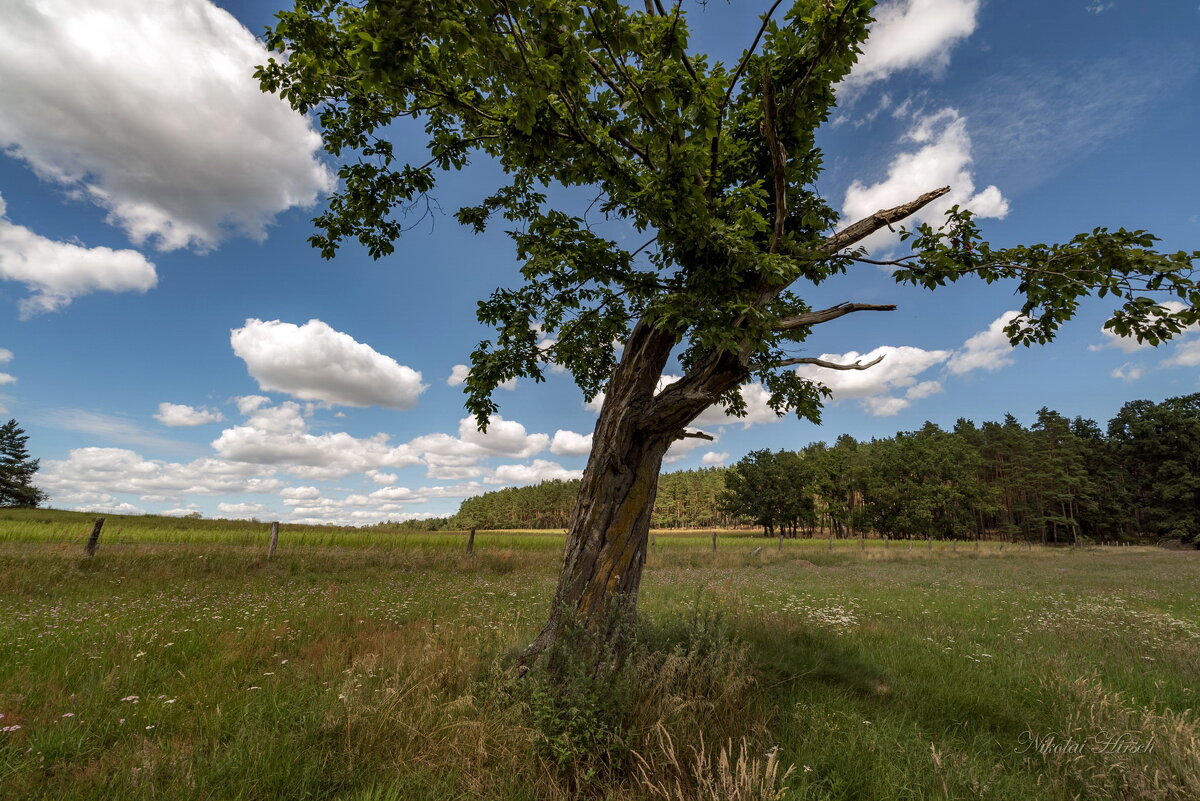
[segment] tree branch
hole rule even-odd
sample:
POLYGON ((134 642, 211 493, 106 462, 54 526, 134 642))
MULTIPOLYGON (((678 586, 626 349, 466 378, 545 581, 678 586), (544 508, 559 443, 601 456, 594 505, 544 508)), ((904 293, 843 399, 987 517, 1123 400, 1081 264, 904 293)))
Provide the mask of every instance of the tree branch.
POLYGON ((711 435, 701 431, 691 431, 683 430, 676 434, 675 439, 695 438, 710 441, 715 441, 715 438, 711 435))
POLYGON ((882 228, 887 227, 908 217, 934 200, 943 196, 952 191, 948 185, 928 192, 905 204, 889 209, 878 211, 868 217, 854 223, 826 239, 821 249, 827 254, 832 255, 859 242, 882 228))
POLYGON ((754 370, 767 369, 797 365, 812 365, 828 369, 841 370, 866 370, 880 363, 885 358, 881 355, 866 364, 857 361, 849 365, 839 364, 812 357, 794 358, 768 364, 757 364, 749 365, 747 369, 754 370))
POLYGON ((898 307, 893 304, 874 304, 845 302, 823 310, 809 312, 789 318, 779 320, 772 326, 772 330, 779 331, 786 331, 801 327, 816 325, 859 311, 892 311, 898 307))
POLYGON ((763 96, 763 118, 759 124, 766 141, 772 165, 773 187, 772 191, 775 210, 774 224, 770 247, 770 253, 777 253, 785 233, 785 223, 787 215, 787 185, 786 178, 787 154, 779 138, 777 123, 777 110, 774 85, 768 71, 764 69, 762 76, 763 96))

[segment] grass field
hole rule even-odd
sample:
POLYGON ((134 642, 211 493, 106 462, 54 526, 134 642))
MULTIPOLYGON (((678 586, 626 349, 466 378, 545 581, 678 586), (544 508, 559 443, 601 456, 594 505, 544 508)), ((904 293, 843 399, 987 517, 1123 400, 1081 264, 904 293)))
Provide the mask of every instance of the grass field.
POLYGON ((657 534, 643 585, 639 647, 624 670, 597 683, 584 676, 561 692, 583 703, 565 706, 538 681, 510 679, 506 667, 546 614, 560 555, 562 535, 480 532, 475 556, 462 555, 463 536, 284 528, 277 559, 266 563, 263 524, 111 517, 94 560, 81 558, 87 517, 40 511, 0 516, 0 799, 23 799, 613 799, 1200 799, 1200 553, 1141 548, 1015 549, 841 544, 830 553, 824 541, 788 541, 782 553, 743 533, 722 536, 713 555, 707 533, 657 534))

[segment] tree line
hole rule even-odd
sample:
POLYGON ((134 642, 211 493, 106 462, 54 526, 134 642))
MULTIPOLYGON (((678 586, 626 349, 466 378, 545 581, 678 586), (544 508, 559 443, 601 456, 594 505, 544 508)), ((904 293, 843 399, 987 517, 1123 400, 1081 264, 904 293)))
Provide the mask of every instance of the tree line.
POLYGON ((844 434, 832 446, 818 441, 798 451, 754 451, 728 470, 723 501, 729 513, 750 518, 768 534, 829 533, 834 537, 875 536, 894 538, 994 539, 1051 543, 1169 538, 1195 544, 1200 530, 1200 393, 1154 403, 1143 400, 1127 403, 1103 430, 1092 419, 1072 419, 1044 407, 1027 429, 1012 416, 979 425, 961 418, 949 432, 928 421, 920 430, 862 442, 844 434))
MULTIPOLYGON (((1052 543, 1170 538, 1196 544, 1200 525, 1200 397, 1199 393, 1155 403, 1145 400, 1129 401, 1103 428, 1094 421, 1042 408, 1028 428, 1011 415, 980 425, 961 418, 950 431, 928 422, 921 429, 863 442, 844 434, 832 444, 817 441, 798 450, 754 451, 730 468, 708 468, 661 474, 651 520, 657 528, 762 527, 767 535, 963 539, 979 538, 1052 543)), ((551 481, 533 486, 507 488, 464 500, 455 517, 421 523, 428 528, 566 528, 579 490, 579 481, 551 481)))
MULTIPOLYGON (((457 514, 452 519, 452 526, 458 528, 543 529, 566 528, 581 485, 579 480, 554 480, 531 486, 506 488, 463 500, 457 514)), ((721 498, 725 490, 725 468, 704 468, 663 474, 659 479, 650 525, 659 528, 704 528, 749 525, 752 521, 726 510, 721 498)))

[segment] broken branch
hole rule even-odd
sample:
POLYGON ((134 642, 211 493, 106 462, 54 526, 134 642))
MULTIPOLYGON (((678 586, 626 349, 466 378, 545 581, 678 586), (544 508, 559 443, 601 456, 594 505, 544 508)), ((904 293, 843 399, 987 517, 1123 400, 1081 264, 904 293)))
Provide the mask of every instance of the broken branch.
POLYGON ((814 325, 826 322, 854 312, 863 311, 892 311, 898 307, 893 304, 874 304, 845 302, 823 310, 809 312, 789 318, 779 320, 772 326, 772 330, 785 331, 801 327, 814 325))
POLYGON ((827 369, 842 370, 865 370, 878 364, 883 360, 883 354, 865 364, 858 361, 848 365, 838 364, 817 358, 807 357, 789 359, 765 365, 757 364, 748 366, 750 370, 756 370, 799 365, 813 365, 827 369))

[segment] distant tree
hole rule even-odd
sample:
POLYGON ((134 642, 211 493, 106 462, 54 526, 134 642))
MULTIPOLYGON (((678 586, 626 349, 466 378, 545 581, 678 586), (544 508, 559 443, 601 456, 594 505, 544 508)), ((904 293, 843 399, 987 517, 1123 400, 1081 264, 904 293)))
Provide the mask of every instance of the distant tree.
POLYGON ((32 484, 32 478, 39 468, 39 460, 30 458, 26 445, 28 437, 18 425, 16 419, 11 419, 0 428, 0 506, 15 507, 37 507, 46 497, 45 493, 32 484))
POLYGON ((1170 398, 1158 404, 1145 400, 1128 402, 1109 423, 1109 437, 1137 501, 1139 527, 1144 534, 1178 538, 1185 542, 1196 543, 1200 540, 1200 392, 1186 396, 1170 398))
POLYGON ((1200 321, 1200 291, 1190 276, 1200 253, 1159 253, 1147 232, 1097 228, 1061 244, 993 248, 983 240, 970 212, 954 206, 940 227, 923 223, 900 234, 911 250, 892 259, 872 260, 861 245, 870 234, 894 226, 951 191, 941 186, 839 228, 839 215, 816 190, 824 161, 816 139, 869 31, 873 0, 799 0, 771 5, 758 32, 735 60, 724 62, 692 49, 687 15, 680 2, 597 0, 447 0, 427 4, 375 0, 297 0, 265 38, 282 55, 259 69, 261 85, 302 112, 319 114, 325 149, 341 161, 340 184, 310 241, 330 258, 345 240, 358 240, 375 258, 392 253, 407 211, 424 203, 440 172, 478 166, 502 183, 456 219, 479 232, 499 218, 514 241, 522 282, 479 303, 477 316, 499 333, 473 352, 466 402, 482 429, 496 410, 493 390, 518 375, 542 380, 551 361, 571 372, 586 397, 607 393, 570 523, 565 559, 548 623, 524 654, 528 664, 556 641, 573 618, 616 646, 632 628, 659 472, 666 450, 714 403, 744 415, 741 386, 754 380, 768 389, 771 408, 816 421, 826 388, 789 368, 803 363, 829 369, 867 369, 871 364, 840 365, 792 354, 813 328, 855 313, 894 310, 894 304, 846 303, 814 310, 803 295, 812 286, 867 263, 887 265, 894 280, 932 289, 969 277, 1012 285, 1021 309, 1004 331, 1013 345, 1048 342, 1088 294, 1112 298, 1118 305, 1107 324, 1112 332, 1155 344, 1200 321), (563 202, 562 188, 586 188, 596 212, 646 234, 644 244, 607 238, 563 202), (659 379, 673 358, 681 363, 683 378, 658 393, 659 379), (1155 302, 1154 294, 1185 301, 1179 311, 1155 302), (423 137, 427 152, 405 163, 423 137))

